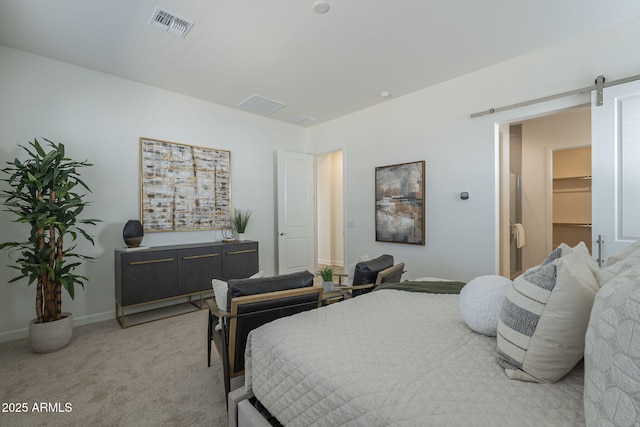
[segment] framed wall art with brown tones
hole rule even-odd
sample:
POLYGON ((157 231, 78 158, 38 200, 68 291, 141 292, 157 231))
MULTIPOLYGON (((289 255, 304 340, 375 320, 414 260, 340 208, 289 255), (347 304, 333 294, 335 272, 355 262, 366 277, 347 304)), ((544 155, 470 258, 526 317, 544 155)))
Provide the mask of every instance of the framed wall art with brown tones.
POLYGON ((221 229, 228 227, 231 220, 231 188, 230 151, 188 145, 145 138, 140 138, 141 221, 145 231, 153 232, 170 231, 187 231, 221 229))
POLYGON ((418 161, 375 168, 375 182, 376 204, 375 213, 376 241, 425 245, 425 189, 424 185, 425 177, 425 161, 418 161))

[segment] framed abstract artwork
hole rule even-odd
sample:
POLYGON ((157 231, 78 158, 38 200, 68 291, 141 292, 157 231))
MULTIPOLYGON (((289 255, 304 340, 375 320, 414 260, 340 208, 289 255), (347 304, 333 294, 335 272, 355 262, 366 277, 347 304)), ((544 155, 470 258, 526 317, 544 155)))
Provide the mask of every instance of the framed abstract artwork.
POLYGON ((376 241, 425 245, 425 189, 424 185, 425 175, 425 161, 418 161, 375 168, 375 192, 376 202, 375 215, 376 241))
POLYGON ((223 229, 229 226, 231 219, 231 188, 230 151, 188 145, 144 138, 140 138, 140 169, 141 195, 140 202, 141 220, 145 231, 153 232, 170 231, 186 231, 223 229))

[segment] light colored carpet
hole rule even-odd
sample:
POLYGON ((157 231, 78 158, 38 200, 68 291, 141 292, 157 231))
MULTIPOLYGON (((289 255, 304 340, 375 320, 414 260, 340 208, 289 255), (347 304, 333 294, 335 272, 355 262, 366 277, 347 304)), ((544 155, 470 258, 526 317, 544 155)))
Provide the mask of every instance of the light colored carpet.
POLYGON ((73 339, 67 347, 55 353, 40 355, 32 352, 27 338, 0 344, 0 426, 224 426, 228 424, 224 392, 222 366, 214 346, 212 350, 212 366, 207 368, 207 309, 124 329, 114 319, 75 328, 73 339), (27 413, 6 413, 11 403, 27 403, 27 413), (34 404, 39 408, 42 402, 57 412, 34 412, 34 404))

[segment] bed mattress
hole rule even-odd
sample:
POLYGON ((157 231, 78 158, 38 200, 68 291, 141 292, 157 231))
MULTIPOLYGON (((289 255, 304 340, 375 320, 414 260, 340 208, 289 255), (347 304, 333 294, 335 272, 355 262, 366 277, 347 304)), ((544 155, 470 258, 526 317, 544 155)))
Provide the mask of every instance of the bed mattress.
POLYGON ((581 364, 556 384, 535 384, 508 379, 496 361, 496 339, 471 332, 460 317, 458 307, 459 295, 418 293, 395 290, 381 290, 321 308, 274 321, 251 332, 247 346, 245 366, 245 385, 284 426, 578 426, 584 425, 583 406, 583 368, 581 364))

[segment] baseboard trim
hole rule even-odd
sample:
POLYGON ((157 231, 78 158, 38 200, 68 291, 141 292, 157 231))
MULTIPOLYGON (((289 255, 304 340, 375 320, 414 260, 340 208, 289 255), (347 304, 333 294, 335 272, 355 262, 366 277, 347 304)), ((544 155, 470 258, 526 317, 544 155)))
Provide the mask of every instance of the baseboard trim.
POLYGON ((333 261, 322 259, 318 259, 318 264, 327 265, 331 265, 335 266, 344 267, 344 263, 341 261, 333 261))
MULTIPOLYGON (((74 327, 85 325, 102 321, 113 319, 115 319, 115 311, 107 311, 109 312, 98 313, 91 315, 84 316, 80 317, 74 317, 74 327)), ((0 343, 7 342, 24 338, 28 337, 28 324, 27 327, 21 329, 0 333, 0 343)))
POLYGON ((74 316, 74 326, 80 326, 107 320, 115 319, 115 312, 112 310, 106 312, 94 314, 76 318, 74 316))

